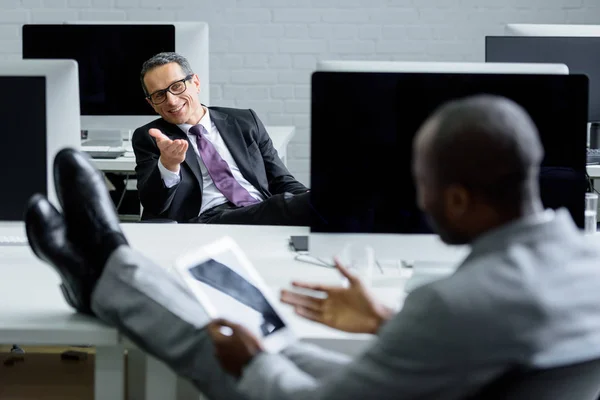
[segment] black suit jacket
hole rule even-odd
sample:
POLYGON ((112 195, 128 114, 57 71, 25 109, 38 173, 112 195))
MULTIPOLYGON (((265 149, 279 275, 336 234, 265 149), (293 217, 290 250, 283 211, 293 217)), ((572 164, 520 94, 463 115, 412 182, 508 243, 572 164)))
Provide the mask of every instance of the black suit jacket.
MULTIPOLYGON (((137 187, 141 203, 144 208, 142 219, 155 218, 165 218, 185 222, 198 216, 202 201, 202 176, 197 156, 189 144, 185 160, 180 167, 181 182, 170 189, 165 187, 158 168, 160 153, 155 140, 148 132, 150 128, 156 128, 171 139, 184 139, 189 141, 187 135, 177 126, 160 118, 135 130, 132 139, 132 144, 136 159, 137 187)), ((253 110, 249 110, 215 107, 208 107, 210 116, 244 177, 267 198, 275 194, 288 192, 294 194, 306 192, 307 188, 293 177, 281 161, 264 126, 253 110)))

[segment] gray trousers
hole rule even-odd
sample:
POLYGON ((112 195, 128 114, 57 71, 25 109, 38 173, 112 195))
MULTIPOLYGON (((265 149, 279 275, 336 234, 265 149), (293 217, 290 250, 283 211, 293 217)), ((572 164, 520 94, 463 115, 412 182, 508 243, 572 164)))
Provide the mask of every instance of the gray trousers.
MULTIPOLYGON (((162 361, 180 376, 189 380, 207 397, 214 400, 234 400, 248 398, 237 390, 235 379, 222 370, 215 357, 212 342, 203 328, 209 321, 209 316, 174 273, 158 265, 126 246, 121 246, 110 257, 92 296, 92 307, 99 319, 116 328, 144 351, 162 361)), ((285 350, 284 354, 301 369, 312 376, 321 378, 348 362, 350 358, 305 344, 296 344, 285 350)))
POLYGON ((92 296, 92 307, 99 319, 115 327, 141 349, 166 363, 177 374, 192 381, 197 388, 206 396, 212 399, 245 399, 236 389, 234 380, 221 369, 214 355, 212 341, 203 328, 209 321, 207 314, 172 272, 154 263, 126 246, 122 246, 111 255, 92 296))

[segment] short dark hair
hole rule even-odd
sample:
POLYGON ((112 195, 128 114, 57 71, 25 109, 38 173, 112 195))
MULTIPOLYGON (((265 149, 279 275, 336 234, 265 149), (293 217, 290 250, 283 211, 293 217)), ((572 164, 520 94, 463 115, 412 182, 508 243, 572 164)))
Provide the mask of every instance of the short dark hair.
POLYGON ((536 188, 540 165, 544 154, 536 126, 525 110, 515 102, 504 97, 488 95, 478 95, 452 101, 442 106, 434 113, 435 130, 429 146, 430 159, 437 182, 442 185, 459 184, 485 197, 487 201, 496 205, 507 206, 520 204, 526 196, 532 195, 531 189, 536 188))
POLYGON ((192 75, 193 71, 187 59, 181 55, 177 53, 173 52, 162 52, 155 55, 143 63, 140 75, 141 84, 145 94, 148 95, 147 87, 144 82, 144 78, 147 73, 151 70, 155 68, 166 64, 173 63, 177 63, 181 68, 185 76, 192 75))

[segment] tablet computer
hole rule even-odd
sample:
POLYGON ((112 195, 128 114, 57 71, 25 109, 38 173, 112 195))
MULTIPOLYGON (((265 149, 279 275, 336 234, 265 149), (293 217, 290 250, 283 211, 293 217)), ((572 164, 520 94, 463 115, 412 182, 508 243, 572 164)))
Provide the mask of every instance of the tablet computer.
POLYGON ((268 352, 278 352, 295 340, 294 334, 278 310, 278 305, 270 291, 252 264, 232 238, 225 237, 186 254, 176 260, 174 268, 190 291, 202 305, 210 318, 224 318, 244 326, 259 338, 268 352))

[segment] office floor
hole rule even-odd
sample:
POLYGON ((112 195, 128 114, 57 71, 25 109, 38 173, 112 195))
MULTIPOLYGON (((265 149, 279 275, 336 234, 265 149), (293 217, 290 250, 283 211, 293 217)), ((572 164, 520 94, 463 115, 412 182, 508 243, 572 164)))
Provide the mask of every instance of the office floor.
POLYGON ((93 349, 75 348, 41 347, 24 346, 25 354, 10 353, 10 346, 0 346, 0 400, 93 400, 94 368, 94 358, 93 349), (71 350, 86 354, 78 359, 63 360, 60 355, 67 350, 71 350))

